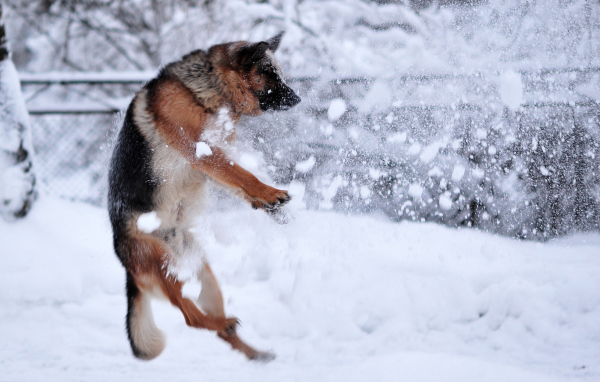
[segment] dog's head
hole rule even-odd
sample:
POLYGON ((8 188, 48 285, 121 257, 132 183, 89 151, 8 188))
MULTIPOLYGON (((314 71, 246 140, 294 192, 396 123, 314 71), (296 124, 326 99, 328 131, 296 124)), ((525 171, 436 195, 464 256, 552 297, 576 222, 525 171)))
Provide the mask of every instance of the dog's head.
POLYGON ((273 110, 286 110, 298 104, 301 100, 299 96, 285 83, 280 65, 276 59, 274 53, 277 49, 283 35, 283 31, 269 40, 256 43, 246 43, 236 48, 233 53, 232 64, 240 70, 245 83, 250 90, 258 100, 259 106, 262 111, 273 110))

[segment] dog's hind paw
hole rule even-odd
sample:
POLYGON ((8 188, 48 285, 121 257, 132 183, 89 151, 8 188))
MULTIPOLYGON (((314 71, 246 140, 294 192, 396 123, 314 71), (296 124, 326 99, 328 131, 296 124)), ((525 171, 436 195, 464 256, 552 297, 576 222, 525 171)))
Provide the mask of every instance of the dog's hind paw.
POLYGON ((221 328, 217 329, 218 335, 222 337, 227 337, 235 335, 237 326, 240 324, 240 320, 234 317, 230 317, 230 318, 223 319, 221 323, 221 328))
POLYGON ((269 352, 255 352, 257 353, 248 358, 252 361, 267 363, 275 359, 276 357, 277 356, 273 353, 269 352))

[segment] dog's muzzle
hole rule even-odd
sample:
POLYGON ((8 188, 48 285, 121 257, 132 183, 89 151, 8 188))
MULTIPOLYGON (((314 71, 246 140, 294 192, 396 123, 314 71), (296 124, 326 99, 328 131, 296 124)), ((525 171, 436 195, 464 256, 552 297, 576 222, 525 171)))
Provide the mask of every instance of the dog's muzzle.
POLYGON ((261 110, 265 111, 270 110, 287 110, 301 102, 301 99, 291 88, 284 84, 281 84, 279 87, 263 94, 259 95, 259 102, 261 110))

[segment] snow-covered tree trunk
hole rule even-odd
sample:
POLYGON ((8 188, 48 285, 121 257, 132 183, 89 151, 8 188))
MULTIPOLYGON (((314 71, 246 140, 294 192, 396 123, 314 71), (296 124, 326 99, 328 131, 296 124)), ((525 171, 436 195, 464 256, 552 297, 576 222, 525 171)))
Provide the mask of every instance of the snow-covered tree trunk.
POLYGON ((35 178, 33 170, 32 155, 33 155, 31 133, 29 124, 28 115, 22 95, 17 72, 9 53, 2 13, 2 6, 0 2, 0 214, 5 220, 12 220, 25 216, 30 209, 36 195, 35 190, 35 178))

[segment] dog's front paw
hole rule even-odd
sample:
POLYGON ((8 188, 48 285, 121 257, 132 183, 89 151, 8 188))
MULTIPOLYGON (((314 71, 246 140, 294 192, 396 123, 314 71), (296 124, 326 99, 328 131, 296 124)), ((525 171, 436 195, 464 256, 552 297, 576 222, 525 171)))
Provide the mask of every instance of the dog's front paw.
POLYGON ((267 212, 274 211, 280 208, 291 200, 291 197, 286 190, 280 190, 266 186, 269 188, 263 190, 260 195, 253 197, 251 203, 253 208, 258 209, 263 209, 267 211, 267 212))

